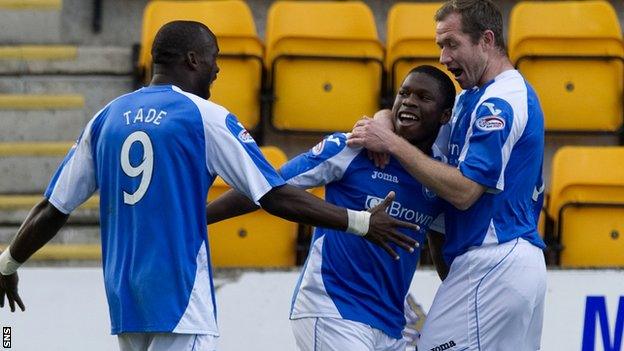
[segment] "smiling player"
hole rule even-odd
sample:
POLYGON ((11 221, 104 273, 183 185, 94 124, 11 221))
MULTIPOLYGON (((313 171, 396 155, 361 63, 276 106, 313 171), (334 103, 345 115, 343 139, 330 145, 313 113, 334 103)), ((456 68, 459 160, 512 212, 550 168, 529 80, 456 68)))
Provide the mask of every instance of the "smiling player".
POLYGON ((546 286, 546 269, 542 250, 545 246, 537 231, 537 223, 543 202, 542 168, 544 145, 544 119, 537 94, 513 66, 506 53, 501 13, 491 0, 452 0, 444 3, 436 14, 436 41, 441 49, 440 62, 446 66, 463 89, 453 109, 448 147, 449 165, 438 162, 396 136, 386 126, 376 121, 362 120, 357 123, 348 143, 393 155, 417 179, 453 205, 445 209, 445 232, 444 257, 451 269, 437 292, 426 320, 418 346, 420 350, 505 350, 534 351, 540 348, 546 286))
MULTIPOLYGON (((381 250, 365 242, 326 228, 316 228, 308 258, 294 293, 290 318, 299 350, 348 350, 352 351, 405 350, 406 345, 401 333, 405 325, 404 303, 420 254, 400 253, 400 261, 394 261, 381 250)), ((380 202, 387 191, 394 191, 397 197, 387 210, 391 216, 420 225, 421 231, 403 231, 420 242, 424 241, 424 234, 440 213, 444 204, 438 197, 408 174, 396 160, 392 159, 384 169, 376 168, 364 148, 353 148, 346 146, 347 135, 336 133, 327 137, 311 150, 289 161, 280 171, 287 183, 303 188, 326 186, 326 201, 353 209, 364 210, 380 202)), ((431 66, 418 66, 407 75, 396 97, 392 112, 395 132, 431 157, 443 158, 434 143, 440 127, 448 121, 454 99, 455 89, 450 79, 441 71, 431 66)), ((242 194, 231 191, 208 206, 208 222, 229 217, 228 212, 250 203, 242 194)))

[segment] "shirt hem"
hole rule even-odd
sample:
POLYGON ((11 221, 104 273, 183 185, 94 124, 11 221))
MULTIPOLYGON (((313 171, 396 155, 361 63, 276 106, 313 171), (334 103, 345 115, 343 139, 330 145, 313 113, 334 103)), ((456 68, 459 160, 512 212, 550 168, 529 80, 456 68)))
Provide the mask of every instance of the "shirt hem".
POLYGON ((352 321, 364 324, 372 328, 379 330, 385 334, 389 337, 396 339, 402 339, 402 332, 396 333, 389 332, 387 329, 383 329, 376 325, 371 325, 368 321, 359 320, 351 318, 346 318, 338 314, 309 313, 299 313, 297 314, 293 314, 288 318, 291 320, 295 320, 305 318, 333 318, 352 321))
POLYGON ((169 330, 165 330, 158 328, 150 328, 138 327, 136 328, 120 328, 112 329, 111 332, 112 335, 117 335, 125 333, 160 333, 183 334, 188 334, 209 335, 217 337, 221 335, 216 331, 212 330, 200 329, 189 329, 169 330))

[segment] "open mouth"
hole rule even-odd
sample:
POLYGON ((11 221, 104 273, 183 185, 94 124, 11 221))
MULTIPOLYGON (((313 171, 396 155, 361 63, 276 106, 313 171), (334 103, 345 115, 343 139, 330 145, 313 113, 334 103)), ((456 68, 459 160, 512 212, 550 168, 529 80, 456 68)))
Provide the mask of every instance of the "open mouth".
POLYGON ((449 68, 448 70, 457 78, 462 75, 463 71, 461 68, 449 68))
POLYGON ((398 119, 401 124, 409 124, 421 121, 421 117, 413 113, 404 111, 398 113, 398 119))

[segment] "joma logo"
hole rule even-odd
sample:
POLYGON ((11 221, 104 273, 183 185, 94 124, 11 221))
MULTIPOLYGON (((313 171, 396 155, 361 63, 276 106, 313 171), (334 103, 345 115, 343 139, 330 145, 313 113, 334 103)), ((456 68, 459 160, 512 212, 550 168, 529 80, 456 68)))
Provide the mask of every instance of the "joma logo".
POLYGON ((391 182, 395 183, 399 183, 398 177, 387 173, 377 171, 373 171, 371 178, 374 179, 380 179, 391 182))
POLYGON ((434 347, 429 350, 432 351, 442 351, 450 349, 452 347, 456 346, 456 343, 452 340, 448 342, 434 347))

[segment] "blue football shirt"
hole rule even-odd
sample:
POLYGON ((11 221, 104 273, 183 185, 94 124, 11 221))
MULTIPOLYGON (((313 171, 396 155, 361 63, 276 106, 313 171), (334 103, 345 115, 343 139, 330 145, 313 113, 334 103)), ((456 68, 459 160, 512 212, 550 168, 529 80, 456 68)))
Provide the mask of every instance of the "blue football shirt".
MULTIPOLYGON (((319 317, 341 318, 360 322, 381 330, 393 338, 400 338, 405 324, 404 311, 404 301, 419 260, 419 250, 412 254, 390 243, 401 258, 397 262, 381 248, 356 235, 325 228, 316 228, 311 245, 309 255, 294 293, 290 318, 319 317)), ((384 169, 376 168, 364 149, 346 147, 346 134, 336 133, 329 136, 311 150, 293 159, 283 166, 280 172, 289 184, 303 188, 310 188, 325 185, 325 197, 327 202, 355 210, 369 209, 380 203, 390 190, 396 193, 395 199, 386 211, 394 218, 420 225, 421 231, 401 230, 423 244, 424 234, 441 212, 443 207, 442 200, 407 173, 397 160, 392 159, 384 169)), ((434 156, 443 157, 434 145, 434 156)))
POLYGON ((217 175, 256 202, 274 187, 285 183, 264 158, 253 139, 235 117, 222 107, 168 84, 143 88, 115 99, 93 117, 53 177, 44 195, 61 212, 69 213, 100 189, 100 215, 104 278, 113 334, 128 332, 165 332, 218 335, 207 234, 205 207, 208 190, 217 175))
POLYGON ((544 118, 538 99, 533 89, 516 70, 507 70, 483 86, 464 91, 458 96, 453 111, 448 151, 449 164, 458 167, 463 175, 487 188, 486 192, 465 212, 449 206, 445 212, 446 241, 444 247, 444 256, 448 263, 471 248, 502 243, 518 238, 523 238, 542 249, 546 246, 537 233, 537 224, 543 201, 543 189, 542 170, 544 143, 544 118))

